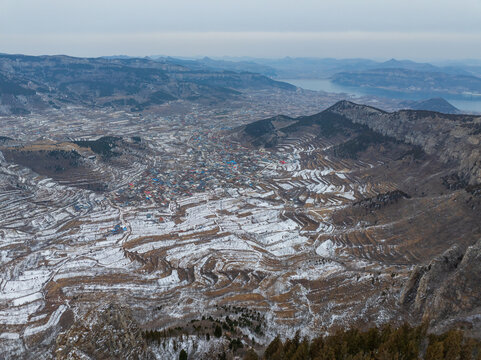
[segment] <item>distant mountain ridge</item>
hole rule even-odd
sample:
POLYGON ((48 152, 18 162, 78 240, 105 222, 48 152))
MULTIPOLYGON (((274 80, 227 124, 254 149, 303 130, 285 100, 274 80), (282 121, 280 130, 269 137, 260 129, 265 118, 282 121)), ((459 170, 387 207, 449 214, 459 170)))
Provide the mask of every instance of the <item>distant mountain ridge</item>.
POLYGON ((194 60, 187 60, 171 57, 153 57, 153 60, 163 62, 168 62, 188 67, 189 69, 202 70, 218 71, 220 70, 238 72, 248 72, 261 74, 267 76, 276 76, 277 74, 276 70, 271 66, 259 64, 252 61, 236 61, 218 60, 207 57, 194 60))
POLYGON ((475 63, 466 63, 460 62, 434 65, 429 63, 392 59, 383 62, 366 59, 297 58, 286 57, 281 59, 218 59, 207 58, 192 60, 183 60, 168 58, 172 62, 202 69, 209 69, 218 68, 238 72, 251 71, 279 79, 330 79, 333 83, 344 86, 361 89, 365 92, 392 98, 417 98, 440 97, 475 98, 481 94, 481 68, 475 63))
POLYGON ((341 72, 362 71, 377 69, 397 68, 425 72, 437 72, 458 75, 462 75, 481 76, 481 68, 478 62, 460 61, 435 64, 405 60, 392 59, 385 61, 377 61, 369 59, 357 58, 338 59, 332 58, 313 58, 291 57, 287 57, 279 59, 247 58, 228 58, 229 62, 237 63, 244 62, 254 63, 272 68, 277 73, 277 78, 292 79, 312 79, 327 78, 341 72))
POLYGON ((31 111, 46 108, 60 108, 67 104, 100 107, 121 107, 136 111, 140 111, 151 106, 179 99, 204 102, 217 102, 236 97, 245 89, 271 89, 296 90, 293 85, 276 81, 256 73, 193 68, 168 60, 156 61, 149 59, 117 57, 107 58, 78 58, 66 56, 40 56, 10 55, 2 54, 0 58, 0 114, 25 114, 31 111))
POLYGON ((384 91, 388 95, 390 93, 419 94, 435 96, 451 95, 452 96, 462 96, 470 94, 476 95, 481 93, 481 78, 470 75, 462 75, 439 72, 414 70, 403 68, 380 68, 376 69, 348 72, 341 72, 333 75, 332 80, 334 83, 351 87, 360 87, 366 90, 372 89, 373 90, 384 91))

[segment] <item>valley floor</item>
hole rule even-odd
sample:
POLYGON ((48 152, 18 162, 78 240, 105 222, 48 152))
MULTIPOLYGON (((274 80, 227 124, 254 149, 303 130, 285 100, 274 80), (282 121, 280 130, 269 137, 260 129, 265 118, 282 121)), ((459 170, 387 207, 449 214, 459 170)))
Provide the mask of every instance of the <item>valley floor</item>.
MULTIPOLYGON (((141 146, 129 140, 120 156, 107 160, 79 147, 73 147, 85 157, 90 176, 83 178, 85 172, 38 174, 21 165, 3 161, 0 170, 0 357, 48 358, 55 347, 55 337, 106 304, 119 304, 129 308, 143 330, 173 328, 204 317, 240 319, 231 306, 259 313, 258 329, 239 326, 236 335, 249 346, 268 344, 275 335, 292 336, 299 330, 304 336, 353 325, 364 326, 411 319, 408 311, 398 301, 415 265, 428 263, 455 244, 465 249, 481 237, 479 200, 463 189, 449 191, 440 180, 451 173, 434 158, 426 155, 419 160, 403 154, 404 148, 370 148, 355 159, 335 157, 328 151, 346 138, 323 138, 308 134, 286 138, 271 150, 251 148, 221 134, 223 118, 213 120, 214 113, 176 123, 172 117, 147 114, 141 120, 118 114, 108 114, 111 128, 125 128, 114 135, 141 137, 141 146), (88 182, 103 182, 108 187, 102 193, 89 190, 88 182), (380 193, 387 197, 381 201, 377 197, 380 193), (139 129, 142 120, 146 129, 139 129)), ((208 349, 204 337, 200 337, 195 346, 191 338, 184 343, 191 348, 208 349)), ((172 344, 156 353, 158 358, 165 358, 167 351, 178 353, 172 344)), ((461 318, 479 327, 480 318, 470 320, 462 313, 461 318)), ((51 149, 51 142, 40 139, 36 143, 51 149)))

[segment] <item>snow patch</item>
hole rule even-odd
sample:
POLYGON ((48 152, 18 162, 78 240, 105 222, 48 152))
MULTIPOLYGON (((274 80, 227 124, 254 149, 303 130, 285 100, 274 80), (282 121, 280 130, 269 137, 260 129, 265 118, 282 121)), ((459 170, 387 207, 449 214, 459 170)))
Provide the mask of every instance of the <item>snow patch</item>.
POLYGON ((316 254, 323 257, 331 257, 335 255, 335 249, 337 248, 333 242, 331 241, 333 240, 328 239, 319 245, 316 249, 316 254))

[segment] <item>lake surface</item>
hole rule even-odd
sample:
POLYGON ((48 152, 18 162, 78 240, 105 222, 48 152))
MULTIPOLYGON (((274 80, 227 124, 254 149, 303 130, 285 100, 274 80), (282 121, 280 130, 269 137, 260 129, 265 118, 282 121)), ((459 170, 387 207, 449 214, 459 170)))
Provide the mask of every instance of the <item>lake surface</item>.
MULTIPOLYGON (((385 97, 406 100, 424 100, 433 97, 439 97, 439 95, 429 96, 425 96, 413 94, 398 93, 392 92, 387 93, 383 91, 372 89, 365 89, 354 87, 347 87, 333 83, 328 79, 277 79, 275 80, 283 81, 308 90, 322 91, 334 93, 345 93, 354 97, 371 96, 385 97)), ((481 113, 481 99, 474 100, 454 98, 447 96, 443 97, 454 106, 463 111, 481 113)))

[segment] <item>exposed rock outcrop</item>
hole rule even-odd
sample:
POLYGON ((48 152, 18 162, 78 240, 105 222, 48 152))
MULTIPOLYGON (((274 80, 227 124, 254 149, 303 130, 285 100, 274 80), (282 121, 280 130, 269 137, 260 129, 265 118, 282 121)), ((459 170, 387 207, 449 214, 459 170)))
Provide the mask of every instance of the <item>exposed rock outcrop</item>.
POLYGON ((400 190, 395 190, 380 194, 374 197, 362 199, 354 203, 353 206, 361 207, 367 209, 379 209, 389 204, 395 203, 404 198, 410 198, 410 196, 404 192, 400 190))
POLYGON ((85 316, 77 320, 68 331, 59 335, 57 339, 56 350, 55 352, 58 359, 155 359, 142 336, 141 331, 129 308, 123 307, 115 304, 111 304, 101 309, 96 309, 92 310, 85 316))

